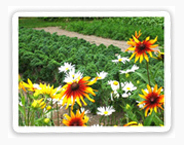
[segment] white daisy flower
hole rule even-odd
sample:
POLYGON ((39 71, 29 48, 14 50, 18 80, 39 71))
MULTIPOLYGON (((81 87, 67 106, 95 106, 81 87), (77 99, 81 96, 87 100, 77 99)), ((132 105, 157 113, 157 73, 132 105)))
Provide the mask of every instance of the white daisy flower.
POLYGON ((22 106, 23 106, 22 102, 20 100, 19 105, 22 106))
POLYGON ((125 92, 126 94, 128 91, 132 91, 137 89, 137 87, 136 87, 131 83, 133 82, 126 82, 123 84, 125 84, 123 88, 123 89, 125 92))
POLYGON ((140 68, 134 64, 131 69, 125 70, 127 71, 120 70, 120 73, 123 74, 129 73, 132 72, 136 72, 134 71, 140 68))
POLYGON ((128 61, 130 61, 129 58, 125 57, 120 57, 122 56, 118 55, 116 60, 112 60, 112 62, 119 63, 117 62, 121 62, 125 64, 126 61, 130 62, 128 61))
POLYGON ((130 72, 134 72, 140 68, 134 64, 130 70, 130 72))
POLYGON ((113 98, 119 98, 119 94, 116 90, 112 92, 111 93, 111 99, 113 102, 113 98))
POLYGON ((77 81, 81 79, 82 77, 83 79, 83 75, 79 70, 76 74, 75 72, 75 68, 72 68, 67 74, 66 72, 65 79, 62 81, 68 83, 69 82, 73 82, 75 79, 77 81))
POLYGON ((55 93, 52 95, 55 95, 62 90, 62 86, 60 85, 61 86, 57 87, 57 89, 55 93))
POLYGON ((67 71, 72 69, 72 67, 73 69, 75 65, 70 65, 72 64, 67 62, 63 64, 65 65, 63 66, 61 66, 58 68, 59 72, 65 72, 66 74, 67 71))
POLYGON ((102 115, 107 116, 111 115, 114 111, 115 113, 115 109, 111 106, 107 106, 109 107, 99 107, 96 109, 100 112, 97 112, 98 115, 102 115))
POLYGON ((51 118, 51 111, 47 113, 45 115, 46 118, 51 118))
POLYGON ((97 75, 99 80, 104 79, 107 75, 108 73, 103 71, 99 73, 97 73, 97 75))
POLYGON ((86 109, 82 107, 81 110, 82 112, 85 111, 85 114, 87 114, 91 112, 89 110, 85 110, 86 109))
MULTIPOLYGON (((139 106, 139 108, 143 108, 145 104, 145 103, 141 104, 139 106)), ((139 104, 140 102, 139 101, 135 101, 139 104)))
POLYGON ((109 82, 108 80, 108 84, 112 86, 111 87, 113 91, 118 90, 120 86, 118 81, 114 80, 110 80, 109 82))
POLYGON ((40 90, 41 89, 39 85, 40 84, 33 84, 34 89, 36 89, 40 90))
POLYGON ((130 93, 123 93, 122 96, 124 98, 126 98, 132 94, 130 93))
POLYGON ((95 124, 90 127, 103 127, 103 125, 95 124))
POLYGON ((57 103, 58 105, 62 105, 63 101, 63 99, 59 99, 61 100, 57 99, 47 98, 47 101, 51 102, 52 100, 52 104, 53 104, 57 103))

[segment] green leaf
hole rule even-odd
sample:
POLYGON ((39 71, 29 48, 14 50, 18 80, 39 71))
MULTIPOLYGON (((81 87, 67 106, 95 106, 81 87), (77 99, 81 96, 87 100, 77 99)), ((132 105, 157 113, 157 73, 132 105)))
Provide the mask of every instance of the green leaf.
POLYGON ((146 119, 145 119, 143 124, 145 125, 143 126, 150 126, 153 120, 154 114, 153 112, 150 116, 146 117, 146 119))
POLYGON ((162 63, 162 61, 158 66, 153 76, 152 75, 153 80, 155 78, 157 73, 160 69, 160 68, 163 64, 162 63))
POLYGON ((21 99, 22 105, 25 106, 25 98, 24 95, 21 99))
MULTIPOLYGON (((138 72, 134 72, 139 76, 148 84, 149 84, 148 80, 148 76, 144 74, 138 72)), ((151 86, 155 86, 153 85, 155 84, 153 78, 152 80, 150 76, 150 80, 151 86)))
POLYGON ((25 111, 23 107, 19 105, 19 111, 23 114, 24 118, 26 116, 25 111))
POLYGON ((156 126, 159 126, 164 124, 162 120, 155 114, 153 120, 156 126))

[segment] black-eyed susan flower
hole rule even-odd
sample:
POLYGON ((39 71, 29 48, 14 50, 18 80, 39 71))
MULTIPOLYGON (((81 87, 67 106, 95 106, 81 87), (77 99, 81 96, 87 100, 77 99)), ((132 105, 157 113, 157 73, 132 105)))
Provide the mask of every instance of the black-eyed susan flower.
POLYGON ((137 32, 136 30, 135 32, 135 37, 138 39, 142 34, 140 29, 138 33, 137 32))
MULTIPOLYGON (((135 36, 134 37, 138 39, 139 39, 139 38, 142 34, 140 31, 141 31, 141 29, 137 34, 137 31, 135 31, 135 36)), ((134 41, 134 39, 130 38, 129 39, 130 41, 134 41)), ((132 47, 133 47, 133 46, 132 45, 132 47)))
POLYGON ((150 37, 148 37, 144 40, 142 42, 139 40, 134 36, 131 36, 134 38, 129 41, 126 43, 130 45, 131 46, 124 51, 134 51, 130 58, 129 57, 130 61, 135 55, 135 63, 140 57, 140 63, 142 62, 145 57, 146 62, 147 61, 148 63, 149 59, 147 53, 152 57, 152 52, 157 51, 152 49, 153 48, 155 48, 159 45, 157 44, 153 45, 157 40, 157 36, 155 39, 151 40, 150 41, 150 37))
POLYGON ((64 118, 66 118, 62 120, 62 123, 67 126, 86 126, 87 121, 88 123, 89 118, 86 116, 84 116, 85 112, 84 110, 80 115, 79 109, 78 111, 77 109, 76 116, 71 110, 71 116, 70 116, 66 114, 64 114, 64 118))
POLYGON ((132 121, 122 126, 126 126, 127 127, 128 126, 141 127, 144 125, 141 123, 137 123, 136 121, 132 121))
POLYGON ((164 61, 164 52, 157 51, 157 57, 153 57, 153 58, 164 61))
POLYGON ((71 106, 72 108, 75 103, 75 101, 77 102, 79 106, 83 106, 82 105, 80 101, 81 100, 86 107, 87 103, 84 101, 84 97, 91 101, 91 102, 95 102, 95 100, 91 98, 90 98, 89 94, 96 96, 97 95, 93 92, 96 91, 89 86, 93 85, 97 81, 97 77, 94 79, 90 81, 89 82, 90 77, 88 76, 87 76, 82 78, 78 77, 77 79, 69 79, 67 80, 71 80, 65 84, 62 88, 62 90, 60 94, 60 99, 63 99, 63 107, 67 102, 66 108, 66 110, 71 103, 73 105, 71 106))
POLYGON ((141 109, 141 110, 145 108, 145 116, 147 117, 149 109, 150 111, 149 115, 151 115, 151 114, 153 110, 157 113, 157 107, 161 108, 162 109, 163 109, 162 106, 164 103, 164 95, 162 95, 160 94, 162 90, 162 87, 161 87, 158 89, 156 84, 154 88, 153 91, 149 85, 147 85, 148 92, 146 92, 146 91, 142 89, 143 95, 141 94, 139 94, 140 97, 144 99, 145 99, 145 100, 139 103, 138 106, 142 104, 144 104, 144 105, 141 109))
POLYGON ((24 87, 26 87, 28 91, 34 92, 39 89, 40 89, 38 84, 33 84, 31 80, 28 78, 27 81, 28 83, 23 82, 24 87))

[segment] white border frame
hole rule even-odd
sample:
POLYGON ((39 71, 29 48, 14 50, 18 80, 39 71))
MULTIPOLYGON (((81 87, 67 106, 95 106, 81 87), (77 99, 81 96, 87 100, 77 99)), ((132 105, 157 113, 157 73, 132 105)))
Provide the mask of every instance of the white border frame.
POLYGON ((13 67, 12 71, 13 79, 13 105, 12 109, 13 121, 13 128, 15 132, 22 133, 84 133, 88 132, 90 133, 113 132, 166 132, 170 130, 171 126, 171 23, 170 14, 165 11, 74 11, 70 11, 56 12, 17 12, 13 15, 12 20, 12 61, 13 67), (165 89, 165 106, 164 117, 165 119, 163 127, 24 127, 18 126, 18 70, 18 21, 19 17, 46 17, 53 16, 58 17, 96 17, 100 16, 107 17, 153 17, 165 17, 164 26, 164 37, 165 57, 165 68, 164 72, 165 76, 164 75, 165 81, 164 79, 165 89))

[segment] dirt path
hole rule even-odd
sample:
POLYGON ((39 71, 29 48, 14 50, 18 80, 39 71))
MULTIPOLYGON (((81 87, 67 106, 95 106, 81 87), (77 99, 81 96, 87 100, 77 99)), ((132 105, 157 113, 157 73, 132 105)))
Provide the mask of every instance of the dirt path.
POLYGON ((89 42, 93 44, 94 44, 98 45, 103 44, 108 47, 108 46, 112 44, 113 45, 118 47, 121 48, 122 52, 123 51, 129 47, 130 46, 126 44, 126 41, 123 41, 113 40, 105 38, 99 37, 92 35, 85 35, 74 32, 72 32, 60 29, 59 27, 46 27, 44 28, 35 28, 36 30, 40 30, 44 29, 46 32, 50 32, 51 34, 57 32, 58 35, 65 35, 71 37, 76 37, 84 39, 89 42))

